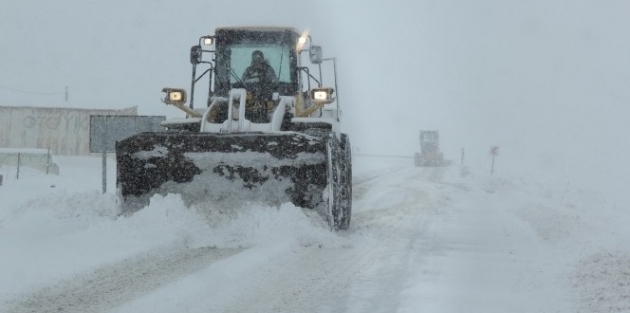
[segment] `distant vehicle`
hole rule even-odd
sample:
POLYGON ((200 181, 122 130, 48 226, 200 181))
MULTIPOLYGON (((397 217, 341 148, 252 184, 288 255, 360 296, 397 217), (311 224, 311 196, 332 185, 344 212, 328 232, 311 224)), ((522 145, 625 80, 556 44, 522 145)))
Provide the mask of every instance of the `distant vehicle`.
POLYGON ((444 161, 443 155, 440 151, 439 138, 439 132, 436 130, 421 130, 419 138, 420 144, 420 153, 416 152, 414 158, 414 162, 415 166, 420 167, 440 166, 444 166, 448 164, 444 161))

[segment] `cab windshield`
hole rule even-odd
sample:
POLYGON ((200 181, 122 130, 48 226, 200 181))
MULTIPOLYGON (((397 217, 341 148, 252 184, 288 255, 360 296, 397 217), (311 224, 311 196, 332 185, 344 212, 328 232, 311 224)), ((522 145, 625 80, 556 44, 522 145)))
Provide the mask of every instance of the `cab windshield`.
POLYGON ((235 44, 230 46, 230 65, 232 73, 229 77, 229 82, 232 84, 239 82, 246 70, 252 63, 252 53, 257 50, 263 53, 265 62, 273 68, 277 81, 281 83, 291 83, 290 66, 290 47, 286 45, 270 44, 263 45, 257 44, 245 44, 235 44))
POLYGON ((238 85, 241 81, 247 68, 252 64, 252 55, 254 51, 261 51, 265 61, 273 71, 271 77, 274 83, 274 92, 279 92, 280 95, 291 95, 298 91, 298 79, 297 72, 298 62, 295 50, 298 34, 288 30, 273 31, 265 30, 261 31, 233 29, 222 29, 216 31, 216 65, 215 94, 224 96, 228 94, 230 89, 238 85))

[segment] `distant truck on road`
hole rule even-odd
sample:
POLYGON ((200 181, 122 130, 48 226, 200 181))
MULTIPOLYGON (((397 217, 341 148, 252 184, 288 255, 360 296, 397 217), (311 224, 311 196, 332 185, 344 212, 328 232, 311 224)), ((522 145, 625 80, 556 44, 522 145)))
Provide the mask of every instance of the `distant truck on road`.
POLYGON ((444 160, 443 155, 440 151, 439 138, 439 132, 436 130, 421 130, 419 138, 420 146, 420 152, 416 152, 414 156, 414 162, 415 166, 420 167, 443 166, 447 164, 444 160))

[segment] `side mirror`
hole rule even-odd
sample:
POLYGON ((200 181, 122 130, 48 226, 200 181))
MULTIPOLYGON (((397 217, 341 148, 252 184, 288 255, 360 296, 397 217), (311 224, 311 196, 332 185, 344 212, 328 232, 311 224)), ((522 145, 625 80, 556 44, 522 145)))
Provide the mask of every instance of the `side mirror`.
POLYGON ((321 64, 323 60, 322 54, 322 50, 321 46, 311 46, 310 49, 310 59, 311 63, 316 64, 321 64))
POLYGON ((191 46, 190 56, 190 60, 191 64, 196 64, 194 65, 201 63, 202 54, 202 50, 201 46, 197 45, 192 47, 191 46))

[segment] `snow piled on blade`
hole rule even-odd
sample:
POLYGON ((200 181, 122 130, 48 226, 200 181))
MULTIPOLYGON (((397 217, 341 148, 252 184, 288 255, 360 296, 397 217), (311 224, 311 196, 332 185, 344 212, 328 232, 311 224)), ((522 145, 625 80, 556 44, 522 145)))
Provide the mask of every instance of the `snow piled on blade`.
POLYGON ((231 165, 259 164, 263 165, 268 164, 272 164, 275 166, 297 166, 305 164, 319 164, 326 161, 324 153, 309 153, 301 152, 297 153, 295 158, 289 158, 279 159, 266 152, 265 153, 249 151, 241 152, 189 152, 183 153, 186 157, 194 161, 195 165, 202 169, 211 169, 218 164, 231 165))
POLYGON ((192 181, 188 182, 177 182, 169 181, 163 184, 158 190, 160 193, 182 195, 187 202, 186 204, 195 203, 220 203, 222 207, 242 206, 243 202, 258 200, 268 204, 279 205, 284 202, 292 200, 286 195, 285 190, 293 187, 293 183, 287 178, 273 178, 273 174, 271 168, 264 165, 258 166, 249 166, 248 168, 252 170, 256 170, 261 176, 272 177, 262 183, 251 183, 253 188, 245 188, 243 178, 239 176, 238 172, 232 173, 225 169, 225 173, 219 174, 214 172, 212 168, 202 168, 203 172, 199 175, 195 175, 192 181), (226 179, 231 175, 233 179, 226 179))

